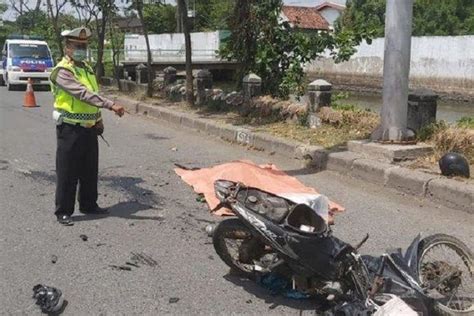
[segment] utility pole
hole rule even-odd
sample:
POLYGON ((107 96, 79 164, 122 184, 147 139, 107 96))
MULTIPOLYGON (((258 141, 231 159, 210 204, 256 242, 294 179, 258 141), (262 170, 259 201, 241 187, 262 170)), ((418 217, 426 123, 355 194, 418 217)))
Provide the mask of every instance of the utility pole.
POLYGON ((381 112, 381 125, 372 133, 371 140, 384 141, 402 142, 413 138, 413 132, 407 129, 408 88, 410 64, 412 26, 413 0, 386 0, 385 34, 384 64, 383 73, 383 104, 381 112))
POLYGON ((185 0, 177 0, 178 10, 182 18, 182 24, 185 41, 185 50, 186 58, 185 56, 186 63, 185 61, 186 75, 186 100, 189 105, 194 106, 194 94, 193 85, 192 62, 192 48, 190 32, 187 11, 187 6, 185 0))

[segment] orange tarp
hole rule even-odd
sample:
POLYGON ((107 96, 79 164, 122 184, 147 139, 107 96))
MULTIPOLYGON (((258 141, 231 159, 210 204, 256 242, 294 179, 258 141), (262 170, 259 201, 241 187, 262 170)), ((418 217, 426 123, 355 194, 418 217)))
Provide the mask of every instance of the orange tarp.
MULTIPOLYGON (((250 161, 244 160, 240 160, 218 165, 210 168, 206 168, 195 170, 187 170, 180 168, 176 168, 175 171, 185 182, 194 188, 196 193, 203 194, 211 210, 218 206, 219 202, 214 192, 214 182, 217 180, 225 180, 242 183, 247 186, 257 188, 276 195, 284 195, 294 193, 300 193, 319 194, 314 188, 306 186, 297 179, 280 170, 274 164, 257 165, 250 161)), ((344 208, 336 203, 330 202, 330 213, 344 211, 344 208)), ((217 215, 232 215, 233 213, 227 209, 221 208, 214 213, 217 215)))

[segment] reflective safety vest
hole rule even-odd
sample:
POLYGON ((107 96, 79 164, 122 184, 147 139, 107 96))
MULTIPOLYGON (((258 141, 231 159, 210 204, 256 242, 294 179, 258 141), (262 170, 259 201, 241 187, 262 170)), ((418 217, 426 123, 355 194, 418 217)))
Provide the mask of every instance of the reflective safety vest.
POLYGON ((89 91, 93 93, 97 93, 99 89, 95 75, 91 67, 87 64, 83 67, 78 67, 73 64, 73 62, 66 58, 64 58, 56 65, 51 74, 51 85, 53 94, 55 99, 54 106, 55 110, 60 113, 60 120, 63 122, 76 125, 77 124, 88 128, 94 126, 97 122, 101 120, 101 114, 100 109, 74 97, 66 91, 60 88, 56 83, 56 79, 59 69, 66 69, 72 73, 77 81, 86 86, 89 91))

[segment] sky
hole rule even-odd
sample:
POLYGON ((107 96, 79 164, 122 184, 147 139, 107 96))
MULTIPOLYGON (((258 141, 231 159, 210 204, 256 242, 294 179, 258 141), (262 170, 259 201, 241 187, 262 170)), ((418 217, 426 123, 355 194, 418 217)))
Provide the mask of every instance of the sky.
MULTIPOLYGON (((288 5, 303 6, 316 6, 320 4, 321 3, 325 2, 325 0, 284 0, 284 4, 288 5)), ((10 11, 5 12, 3 16, 4 21, 5 20, 14 20, 16 15, 14 11, 12 10, 8 10, 10 11)), ((345 4, 346 0, 329 0, 332 2, 341 4, 345 4)), ((168 3, 174 4, 176 0, 166 0, 167 4, 168 3)), ((118 4, 126 2, 125 0, 115 0, 118 4)), ((6 3, 10 2, 8 0, 4 0, 5 4, 6 3)), ((35 1, 33 0, 27 0, 32 3, 35 1)))

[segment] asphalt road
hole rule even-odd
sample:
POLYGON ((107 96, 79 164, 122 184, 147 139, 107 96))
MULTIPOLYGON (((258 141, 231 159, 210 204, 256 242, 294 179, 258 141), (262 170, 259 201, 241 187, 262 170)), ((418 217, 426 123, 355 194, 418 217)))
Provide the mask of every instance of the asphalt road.
POLYGON ((52 98, 49 92, 36 92, 36 98, 41 107, 32 109, 22 108, 23 92, 7 92, 3 86, 0 90, 0 281, 0 314, 35 315, 40 313, 32 298, 32 287, 39 282, 62 289, 67 300, 66 315, 138 315, 174 314, 178 315, 211 314, 282 314, 295 315, 314 308, 312 301, 295 301, 274 296, 251 282, 228 275, 229 270, 215 253, 204 229, 207 224, 221 219, 209 214, 205 204, 197 202, 194 192, 173 173, 173 163, 193 166, 208 166, 244 157, 259 163, 272 162, 346 207, 347 211, 336 219, 335 234, 349 242, 358 243, 368 231, 371 236, 362 252, 377 254, 390 247, 405 247, 417 233, 444 232, 462 238, 472 249, 474 245, 474 217, 468 214, 330 172, 306 175, 293 161, 245 149, 192 131, 175 129, 162 122, 135 116, 116 117, 105 112, 105 135, 111 147, 100 141, 100 206, 112 207, 110 216, 101 218, 76 215, 74 227, 63 227, 56 223, 54 215, 55 165, 55 126, 51 118, 52 98), (121 265, 130 260, 132 253, 146 253, 158 263, 155 267, 143 265, 130 271, 113 270, 109 265, 121 265), (81 233, 88 236, 87 242, 80 239, 81 233), (180 298, 176 303, 170 303, 170 298, 180 298), (57 257, 56 263, 52 263, 53 256, 57 257))

